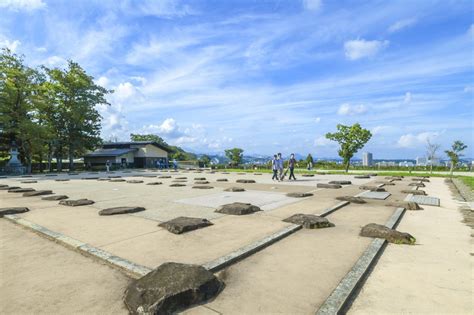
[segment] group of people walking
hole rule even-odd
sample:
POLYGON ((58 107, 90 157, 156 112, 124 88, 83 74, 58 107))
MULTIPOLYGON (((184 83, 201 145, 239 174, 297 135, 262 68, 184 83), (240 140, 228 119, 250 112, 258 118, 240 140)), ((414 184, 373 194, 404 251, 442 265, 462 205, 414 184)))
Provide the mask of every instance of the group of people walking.
POLYGON ((294 169, 296 165, 296 161, 295 157, 293 153, 290 155, 290 159, 288 161, 288 167, 286 171, 284 171, 284 160, 281 153, 275 154, 272 160, 272 167, 273 175, 272 180, 283 181, 288 171, 290 172, 289 179, 290 180, 296 180, 296 178, 294 174, 294 169))

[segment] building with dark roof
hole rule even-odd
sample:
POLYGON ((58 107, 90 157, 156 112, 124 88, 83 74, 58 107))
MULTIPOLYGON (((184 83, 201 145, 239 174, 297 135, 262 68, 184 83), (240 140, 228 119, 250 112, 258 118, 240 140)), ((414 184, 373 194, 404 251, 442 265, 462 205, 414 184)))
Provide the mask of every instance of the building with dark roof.
POLYGON ((156 142, 148 141, 140 141, 138 142, 124 142, 106 143, 101 148, 89 153, 84 156, 84 163, 89 166, 100 165, 104 165, 108 162, 112 165, 117 165, 125 167, 136 167, 141 168, 156 167, 158 161, 163 165, 168 165, 168 153, 170 152, 168 148, 156 142))

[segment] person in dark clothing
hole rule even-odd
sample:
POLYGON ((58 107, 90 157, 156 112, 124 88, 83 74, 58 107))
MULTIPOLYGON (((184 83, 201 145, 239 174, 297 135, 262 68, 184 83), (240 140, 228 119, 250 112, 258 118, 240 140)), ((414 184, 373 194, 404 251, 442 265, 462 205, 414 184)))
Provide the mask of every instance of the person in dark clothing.
POLYGON ((296 160, 294 154, 291 154, 290 158, 288 162, 288 167, 290 171, 289 179, 290 181, 293 177, 293 180, 296 180, 294 173, 294 169, 296 164, 296 160))
POLYGON ((272 167, 273 175, 272 180, 278 180, 278 170, 277 159, 277 155, 274 155, 273 159, 272 160, 272 167))

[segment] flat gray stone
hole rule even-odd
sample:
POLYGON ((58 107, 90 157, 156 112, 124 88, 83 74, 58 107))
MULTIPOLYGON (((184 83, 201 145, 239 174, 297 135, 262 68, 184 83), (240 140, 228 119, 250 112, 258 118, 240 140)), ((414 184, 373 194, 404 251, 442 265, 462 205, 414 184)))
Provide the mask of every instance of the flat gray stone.
POLYGON ((170 187, 183 187, 187 185, 179 183, 175 183, 170 185, 168 186, 170 187))
POLYGON ((361 230, 360 235, 365 237, 380 238, 384 239, 391 243, 398 244, 407 244, 411 245, 415 244, 416 240, 413 236, 408 233, 400 232, 389 228, 383 225, 372 223, 365 225, 361 230))
POLYGON ((0 187, 0 190, 8 190, 21 188, 18 186, 10 186, 7 185, 0 187))
POLYGON ((413 195, 408 201, 416 202, 417 203, 423 205, 436 206, 440 206, 440 199, 436 197, 426 196, 417 195, 413 195))
POLYGON ((163 183, 161 182, 151 182, 149 183, 145 184, 147 185, 160 185, 163 183))
POLYGON ((218 179, 215 181, 220 182, 226 182, 229 180, 225 178, 220 178, 222 179, 218 179))
POLYGON ((405 201, 400 201, 396 200, 398 201, 392 201, 385 204, 387 206, 401 208, 403 208, 407 210, 423 210, 419 205, 419 204, 415 202, 405 201))
POLYGON ((409 186, 418 187, 426 187, 425 184, 421 183, 410 183, 409 186))
POLYGON ((359 204, 363 204, 367 202, 362 198, 353 196, 339 196, 335 199, 342 201, 348 201, 352 203, 359 204))
POLYGON ((164 179, 171 178, 171 176, 167 175, 161 175, 163 176, 158 176, 158 178, 164 179))
POLYGON ((363 185, 359 187, 359 189, 364 190, 368 190, 378 192, 384 192, 386 191, 385 188, 382 187, 372 186, 363 185))
POLYGON ((32 192, 36 190, 32 188, 11 188, 7 191, 10 193, 19 193, 32 192))
POLYGON ((314 174, 303 174, 300 176, 305 177, 314 177, 314 174))
POLYGON ((195 305, 201 304, 215 297, 222 289, 224 285, 213 273, 198 265, 192 265, 170 262, 161 265, 138 280, 133 280, 128 286, 124 295, 124 302, 131 315, 160 314, 173 314, 195 305))
POLYGON ((245 190, 244 188, 240 187, 230 187, 226 189, 223 191, 232 192, 244 192, 245 190))
POLYGON ((35 191, 27 192, 23 193, 23 197, 29 197, 38 196, 49 195, 53 194, 52 190, 39 190, 35 191))
POLYGON ((338 189, 343 187, 342 186, 338 184, 332 184, 318 183, 316 187, 319 188, 338 189))
POLYGON ((256 183, 256 181, 255 180, 247 179, 239 179, 235 181, 238 183, 256 183))
POLYGON ((201 184, 201 185, 205 184, 209 184, 209 181, 195 181, 195 184, 199 184, 197 185, 201 184))
POLYGON ((180 180, 187 179, 187 177, 176 177, 177 180, 180 180))
POLYGON ((410 180, 414 181, 423 182, 430 182, 430 180, 426 178, 413 178, 410 180))
POLYGON ((21 181, 20 183, 27 184, 33 183, 37 183, 37 181, 35 180, 23 180, 25 181, 21 181))
POLYGON ((4 188, 9 187, 8 185, 4 184, 0 184, 0 188, 4 188))
POLYGON ((43 197, 42 200, 53 201, 55 201, 67 199, 70 198, 66 195, 55 195, 51 196, 43 197))
POLYGON ((313 196, 313 194, 312 193, 302 192, 289 192, 291 193, 287 193, 286 196, 296 198, 303 198, 313 196))
POLYGON ((194 180, 201 181, 203 181, 207 179, 204 177, 195 177, 194 180))
POLYGON ((85 177, 81 179, 83 180, 97 180, 101 177, 97 177, 93 176, 95 177, 85 177))
POLYGON ((55 181, 61 182, 70 181, 70 179, 63 178, 61 179, 55 179, 55 181))
POLYGON ((344 185, 349 185, 353 183, 351 181, 343 180, 336 180, 334 181, 330 181, 329 184, 344 185))
POLYGON ((393 181, 400 181, 404 178, 403 177, 393 176, 387 176, 389 177, 385 177, 385 179, 393 181))
POLYGON ((381 192, 369 191, 367 192, 363 192, 357 195, 357 197, 365 198, 369 199, 384 200, 390 196, 391 194, 388 192, 381 192))
POLYGON ((144 181, 142 180, 127 180, 127 183, 137 184, 140 183, 144 183, 144 181))
POLYGON ((159 224, 158 226, 165 228, 170 232, 176 234, 180 234, 194 230, 202 228, 213 225, 208 219, 202 218, 187 217, 181 216, 183 217, 178 217, 171 220, 159 224))
POLYGON ((366 179, 371 177, 368 175, 355 175, 354 178, 359 179, 366 179))
POLYGON ((111 179, 107 178, 99 178, 98 181, 108 181, 111 179))
POLYGON ((57 174, 45 174, 46 177, 52 177, 59 176, 57 174))
POLYGON ((290 217, 283 220, 285 222, 296 224, 303 226, 303 228, 310 229, 316 229, 321 228, 334 227, 335 225, 334 224, 329 222, 327 218, 315 215, 309 214, 295 214, 290 217))
POLYGON ((403 193, 417 195, 426 195, 426 192, 423 190, 402 190, 401 192, 403 193))
POLYGON ((105 209, 99 211, 99 215, 103 216, 112 215, 125 214, 130 213, 134 213, 138 212, 145 211, 145 208, 143 207, 114 207, 105 209))
POLYGON ((79 199, 77 200, 62 200, 58 203, 61 205, 72 206, 72 207, 79 206, 89 205, 94 204, 94 201, 87 199, 79 199))
POLYGON ((258 207, 249 203, 235 202, 234 203, 222 205, 214 212, 225 214, 234 215, 246 215, 254 213, 262 210, 258 207))
POLYGON ((215 188, 213 186, 203 185, 196 185, 191 187, 194 189, 211 189, 215 188))
POLYGON ((171 182, 176 182, 180 183, 181 181, 181 183, 186 182, 188 181, 185 179, 176 179, 171 182))
POLYGON ((112 178, 114 179, 110 179, 109 182, 126 182, 126 180, 121 178, 112 178))
POLYGON ((117 175, 108 175, 107 177, 111 179, 114 178, 120 178, 123 176, 117 175))
POLYGON ((8 207, 4 208, 0 208, 0 218, 6 215, 16 214, 28 212, 30 210, 26 207, 8 207))

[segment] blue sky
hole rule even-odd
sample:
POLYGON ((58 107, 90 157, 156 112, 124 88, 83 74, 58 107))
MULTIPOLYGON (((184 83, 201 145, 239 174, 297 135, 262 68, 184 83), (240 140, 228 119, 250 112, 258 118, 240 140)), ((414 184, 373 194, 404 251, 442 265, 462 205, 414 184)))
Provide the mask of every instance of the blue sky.
POLYGON ((116 91, 109 98, 112 106, 99 108, 103 118, 103 138, 127 140, 130 133, 156 133, 172 143, 196 152, 220 152, 229 147, 242 147, 247 153, 268 154, 275 152, 311 154, 316 157, 337 157, 337 146, 324 138, 324 133, 333 131, 338 123, 351 124, 358 122, 372 131, 373 137, 364 149, 374 153, 374 158, 412 158, 424 155, 426 139, 442 144, 442 151, 458 138, 468 144, 467 156, 474 157, 474 100, 474 44, 473 5, 471 1, 337 1, 321 0, 159 1, 96 1, 0 0, 0 44, 24 55, 28 64, 63 67, 68 58, 79 62, 100 84, 116 91))

